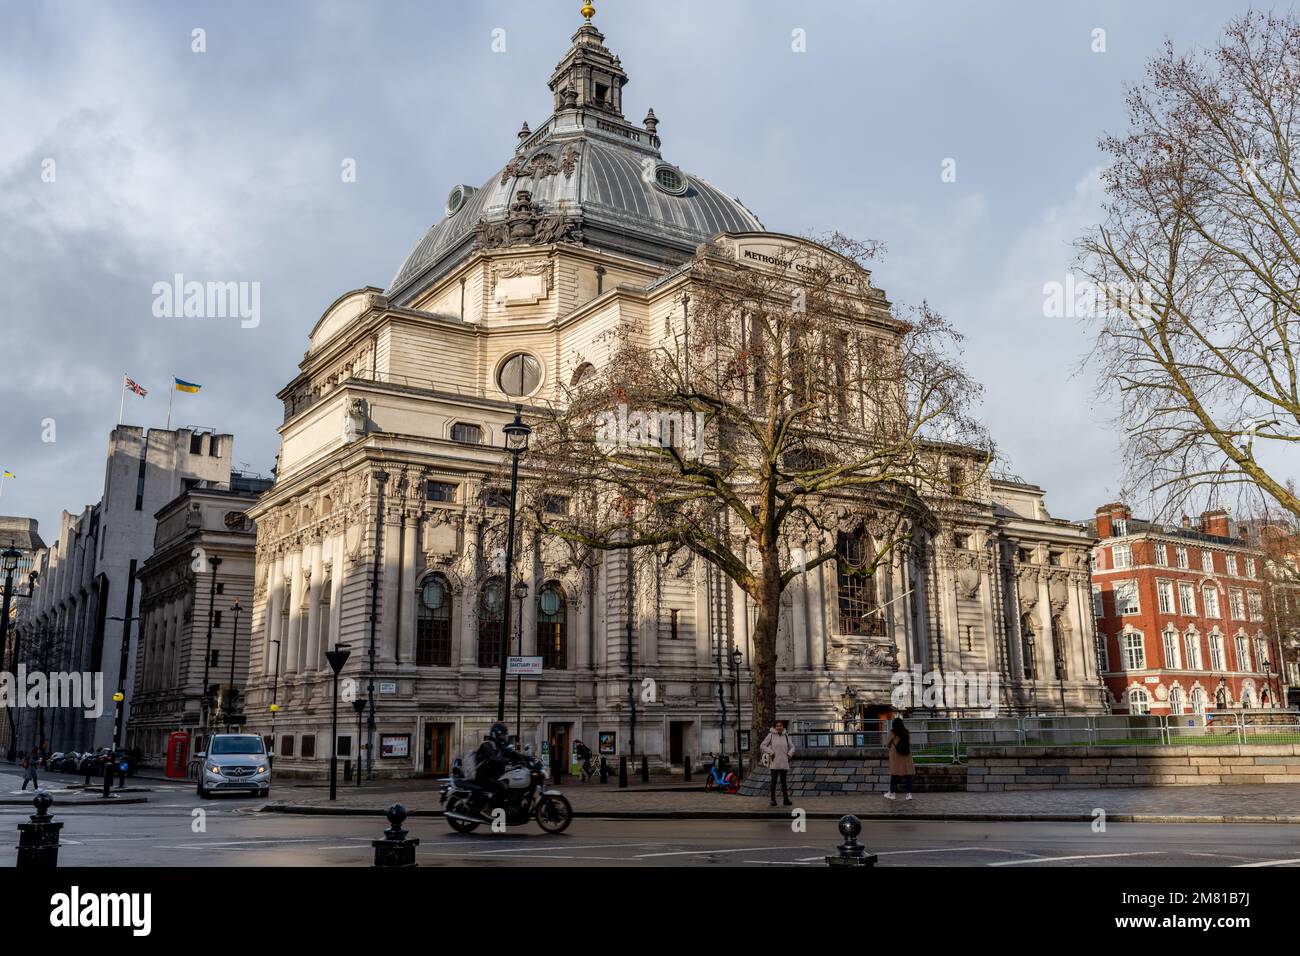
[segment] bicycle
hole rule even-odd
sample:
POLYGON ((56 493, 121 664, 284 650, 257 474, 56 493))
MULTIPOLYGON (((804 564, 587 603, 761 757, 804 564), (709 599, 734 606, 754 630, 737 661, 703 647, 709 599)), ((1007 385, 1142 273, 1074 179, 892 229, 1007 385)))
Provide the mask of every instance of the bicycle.
POLYGON ((705 791, 710 792, 724 792, 735 795, 740 790, 740 779, 730 768, 731 763, 728 754, 710 754, 713 758, 705 779, 705 791))

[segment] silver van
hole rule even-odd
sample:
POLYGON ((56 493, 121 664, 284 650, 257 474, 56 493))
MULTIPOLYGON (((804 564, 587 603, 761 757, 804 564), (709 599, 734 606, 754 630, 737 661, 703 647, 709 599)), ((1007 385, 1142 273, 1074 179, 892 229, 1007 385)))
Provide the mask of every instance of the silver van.
POLYGON ((259 797, 268 797, 270 790, 270 764, 262 737, 254 734, 215 734, 210 739, 207 752, 195 755, 202 762, 196 790, 199 796, 206 799, 219 792, 255 791, 259 797))

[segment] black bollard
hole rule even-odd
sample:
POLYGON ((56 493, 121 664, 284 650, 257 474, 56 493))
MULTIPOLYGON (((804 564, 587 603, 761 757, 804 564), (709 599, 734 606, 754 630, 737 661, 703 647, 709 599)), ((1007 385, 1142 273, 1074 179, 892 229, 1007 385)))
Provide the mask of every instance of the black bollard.
POLYGON ((825 857, 828 866, 874 866, 877 861, 877 855, 867 853, 865 847, 855 839, 861 831, 861 823, 857 817, 851 814, 841 817, 837 828, 846 841, 838 846, 838 855, 825 857))
POLYGON ((690 755, 684 755, 684 782, 692 782, 692 767, 690 755))
POLYGON ((649 783, 649 776, 648 759, 644 754, 641 759, 640 778, 643 783, 649 783))
POLYGON ((628 788, 628 775, 627 758, 625 754, 619 757, 619 780, 618 784, 619 788, 628 788))
POLYGON ((391 826, 386 830, 384 839, 372 841, 375 867, 413 867, 417 865, 415 861, 415 849, 420 843, 419 839, 408 839, 406 830, 401 826, 407 817, 407 812, 401 804, 394 804, 388 810, 386 816, 391 826))
POLYGON ((113 773, 114 769, 111 761, 105 763, 104 772, 102 798, 110 798, 111 792, 113 777, 113 773))
POLYGON ((17 824, 20 833, 16 864, 17 868, 56 868, 59 846, 59 835, 64 822, 53 822, 48 810, 53 801, 48 792, 42 789, 37 791, 33 803, 38 812, 30 817, 30 822, 17 824))
POLYGON ((608 783, 609 775, 610 772, 607 760, 604 756, 600 758, 599 775, 600 783, 604 784, 608 783))

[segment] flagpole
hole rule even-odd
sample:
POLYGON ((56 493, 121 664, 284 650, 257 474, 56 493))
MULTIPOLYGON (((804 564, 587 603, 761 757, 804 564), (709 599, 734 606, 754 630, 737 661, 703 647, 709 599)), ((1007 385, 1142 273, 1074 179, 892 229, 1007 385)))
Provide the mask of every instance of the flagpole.
POLYGON ((120 395, 119 410, 118 425, 121 425, 124 412, 124 399, 126 388, 124 374, 124 380, 120 387, 120 395))
POLYGON ((175 385, 175 379, 174 377, 172 389, 169 392, 169 402, 167 418, 167 430, 170 431, 170 425, 172 410, 172 404, 176 390, 175 385))

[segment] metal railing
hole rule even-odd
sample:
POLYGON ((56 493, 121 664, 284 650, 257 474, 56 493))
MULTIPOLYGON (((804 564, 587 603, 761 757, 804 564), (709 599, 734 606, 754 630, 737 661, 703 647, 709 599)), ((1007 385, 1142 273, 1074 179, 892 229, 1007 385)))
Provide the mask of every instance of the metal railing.
MULTIPOLYGON (((1120 747, 1237 744, 1300 744, 1300 712, 1294 710, 1262 709, 1213 711, 1178 715, 1122 715, 1034 717, 906 718, 914 759, 921 763, 964 763, 970 746, 1041 747, 1120 747)), ((829 722, 795 721, 790 734, 797 750, 829 748, 854 749, 884 749, 890 733, 890 720, 859 720, 829 722)))

